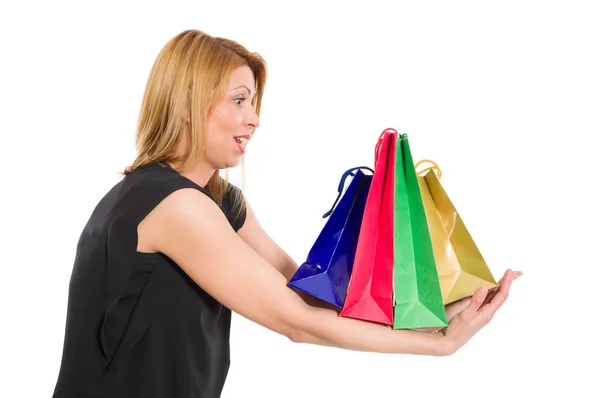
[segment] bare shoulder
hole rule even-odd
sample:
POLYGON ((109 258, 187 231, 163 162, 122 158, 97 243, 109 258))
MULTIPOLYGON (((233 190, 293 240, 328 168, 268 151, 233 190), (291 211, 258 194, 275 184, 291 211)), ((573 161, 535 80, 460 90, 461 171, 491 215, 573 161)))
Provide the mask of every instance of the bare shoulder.
POLYGON ((190 221, 197 218, 197 216, 202 215, 209 218, 212 216, 218 218, 220 212, 214 201, 201 191, 193 188, 183 188, 173 192, 161 201, 146 217, 138 226, 138 251, 143 252, 160 252, 160 242, 167 229, 179 230, 174 226, 191 217, 190 221))
POLYGON ((205 291, 227 307, 241 315, 279 333, 292 338, 308 307, 297 294, 287 287, 287 279, 273 267, 236 233, 220 208, 210 197, 195 189, 181 189, 171 194, 160 203, 139 226, 138 231, 140 244, 146 244, 146 248, 165 254, 170 258, 197 284, 205 291))

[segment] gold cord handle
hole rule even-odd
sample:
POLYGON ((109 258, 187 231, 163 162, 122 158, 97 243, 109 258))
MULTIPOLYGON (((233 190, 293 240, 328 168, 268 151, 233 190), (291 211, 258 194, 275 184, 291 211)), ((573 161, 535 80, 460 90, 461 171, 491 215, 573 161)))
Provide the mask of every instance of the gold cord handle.
POLYGON ((442 177, 442 172, 441 168, 437 165, 437 163, 432 160, 428 159, 425 159, 421 160, 415 164, 415 168, 417 175, 423 175, 430 170, 435 170, 438 179, 442 177), (425 163, 429 163, 432 165, 422 169, 424 170, 417 171, 417 169, 420 165, 425 163))

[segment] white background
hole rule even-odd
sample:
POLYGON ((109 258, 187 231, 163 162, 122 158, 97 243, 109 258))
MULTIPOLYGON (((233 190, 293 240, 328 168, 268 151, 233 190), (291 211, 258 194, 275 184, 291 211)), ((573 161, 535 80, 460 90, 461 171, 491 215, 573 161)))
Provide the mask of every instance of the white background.
MULTIPOLYGON (((512 296, 490 325, 454 356, 439 358, 362 353, 295 344, 236 315, 232 331, 232 364, 223 397, 459 397, 542 396, 553 392, 581 397, 599 396, 597 384, 598 358, 599 213, 597 136, 600 131, 600 14, 596 1, 513 1, 325 2, 268 3, 257 1, 68 2, 64 1, 4 2, 0 8, 1 189, 0 358, 0 397, 48 397, 52 394, 61 359, 69 278, 79 235, 94 205, 119 178, 118 174, 134 157, 134 128, 148 72, 159 50, 172 36, 189 27, 233 39, 262 55, 270 65, 260 129, 247 149, 246 192, 266 230, 300 263, 325 222, 319 217, 332 205, 341 173, 353 165, 372 165, 374 144, 386 126, 408 134, 415 159, 434 158, 444 170, 442 181, 497 278, 508 267, 524 270, 524 276, 514 284, 512 296)), ((241 183, 239 168, 232 173, 233 182, 241 183)))

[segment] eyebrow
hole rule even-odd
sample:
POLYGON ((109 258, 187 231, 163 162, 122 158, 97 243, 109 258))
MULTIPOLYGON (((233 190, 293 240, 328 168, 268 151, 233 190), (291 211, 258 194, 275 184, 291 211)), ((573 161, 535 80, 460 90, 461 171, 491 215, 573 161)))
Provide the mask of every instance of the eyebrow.
POLYGON ((240 88, 244 88, 248 91, 248 95, 251 96, 253 95, 251 90, 246 86, 245 85, 241 85, 241 86, 235 88, 230 91, 234 91, 240 88))

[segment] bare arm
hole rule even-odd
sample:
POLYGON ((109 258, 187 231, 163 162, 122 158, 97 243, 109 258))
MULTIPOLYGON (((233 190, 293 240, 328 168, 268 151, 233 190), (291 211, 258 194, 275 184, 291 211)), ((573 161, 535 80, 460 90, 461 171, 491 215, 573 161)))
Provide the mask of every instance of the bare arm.
POLYGON ((288 282, 297 270, 299 266, 265 231, 260 224, 250 204, 246 200, 246 219, 243 226, 239 229, 238 234, 242 239, 248 245, 284 276, 288 282))
MULTIPOLYGON (((261 226, 250 204, 246 200, 246 207, 247 213, 245 222, 242 228, 238 231, 238 235, 255 251, 277 270, 289 281, 299 267, 296 263, 268 234, 261 226)), ((446 305, 446 315, 448 320, 452 319, 467 308, 471 301, 471 297, 446 305)), ((338 308, 314 297, 300 291, 295 292, 308 304, 315 307, 325 308, 334 311, 339 312, 338 308)), ((439 327, 432 328, 416 328, 411 330, 422 332, 438 332, 444 328, 439 327)))
POLYGON ((286 336, 296 342, 323 345, 361 351, 431 355, 446 355, 453 350, 441 334, 433 334, 402 330, 393 330, 389 327, 353 319, 339 317, 334 311, 307 305, 296 292, 286 286, 286 278, 239 237, 230 226, 222 212, 207 196, 193 189, 183 189, 173 193, 159 204, 144 222, 146 231, 152 231, 148 235, 151 249, 162 252, 172 259, 204 290, 233 311, 271 330, 286 336))
MULTIPOLYGON (((299 266, 267 233, 260 224, 250 204, 246 201, 246 219, 243 226, 238 232, 243 241, 247 244, 258 254, 283 275, 287 282, 293 277, 299 266)), ((300 291, 295 291, 305 303, 315 307, 324 308, 334 311, 340 311, 337 307, 300 291)))

